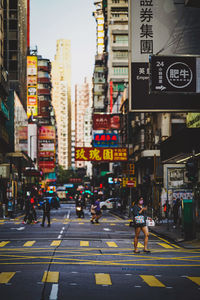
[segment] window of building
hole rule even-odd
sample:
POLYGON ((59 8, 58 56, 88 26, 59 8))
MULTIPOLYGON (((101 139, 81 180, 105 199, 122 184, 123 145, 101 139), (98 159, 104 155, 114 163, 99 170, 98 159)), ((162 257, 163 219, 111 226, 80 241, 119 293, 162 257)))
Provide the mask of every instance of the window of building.
POLYGON ((18 3, 18 1, 14 0, 9 0, 9 9, 17 9, 18 3))
POLYGON ((113 74, 116 75, 128 75, 128 67, 114 67, 113 70, 113 74))
POLYGON ((120 3, 120 0, 112 0, 112 3, 120 3))
POLYGON ((117 13, 113 13, 112 16, 114 18, 119 18, 120 16, 121 15, 117 13))
POLYGON ((128 57, 128 51, 114 51, 113 54, 114 58, 121 59, 127 59, 128 57))
POLYGON ((128 42, 128 35, 114 35, 113 37, 113 41, 114 43, 127 44, 128 42))

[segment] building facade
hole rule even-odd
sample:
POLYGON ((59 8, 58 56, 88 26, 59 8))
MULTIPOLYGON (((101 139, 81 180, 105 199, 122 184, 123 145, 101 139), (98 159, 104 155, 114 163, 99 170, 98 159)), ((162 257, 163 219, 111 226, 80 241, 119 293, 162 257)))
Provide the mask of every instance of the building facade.
POLYGON ((69 40, 62 39, 57 41, 57 46, 55 58, 52 64, 52 82, 53 86, 52 95, 52 101, 55 112, 57 124, 58 144, 58 161, 60 165, 67 169, 71 167, 71 44, 69 40))
MULTIPOLYGON (((84 83, 81 85, 77 85, 75 89, 75 139, 75 143, 76 147, 89 147, 91 146, 92 138, 92 126, 91 122, 92 116, 92 85, 90 81, 85 78, 84 83)), ((86 163, 84 162, 76 162, 76 164, 75 164, 77 168, 81 168, 86 167, 86 163)), ((90 169, 89 165, 88 166, 90 169)))

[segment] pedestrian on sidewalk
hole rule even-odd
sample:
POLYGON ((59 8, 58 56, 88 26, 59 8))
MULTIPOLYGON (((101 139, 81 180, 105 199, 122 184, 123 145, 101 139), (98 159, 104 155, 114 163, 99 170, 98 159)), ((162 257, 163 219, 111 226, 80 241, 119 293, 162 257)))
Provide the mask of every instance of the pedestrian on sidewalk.
POLYGON ((50 205, 49 201, 46 200, 48 199, 44 199, 43 206, 42 204, 43 213, 43 217, 41 226, 44 227, 44 225, 46 217, 47 217, 48 223, 48 227, 49 227, 51 226, 50 221, 50 205))
POLYGON ((137 199, 133 208, 133 220, 135 229, 134 248, 134 253, 141 253, 139 252, 137 247, 138 245, 138 241, 141 230, 144 234, 144 250, 142 250, 146 253, 150 253, 150 250, 148 250, 148 239, 149 235, 148 228, 146 224, 146 215, 147 207, 144 206, 144 201, 143 197, 140 197, 138 200, 137 199))
POLYGON ((177 198, 173 207, 173 211, 174 225, 173 227, 176 228, 178 222, 179 216, 179 211, 181 206, 181 202, 180 198, 177 198))

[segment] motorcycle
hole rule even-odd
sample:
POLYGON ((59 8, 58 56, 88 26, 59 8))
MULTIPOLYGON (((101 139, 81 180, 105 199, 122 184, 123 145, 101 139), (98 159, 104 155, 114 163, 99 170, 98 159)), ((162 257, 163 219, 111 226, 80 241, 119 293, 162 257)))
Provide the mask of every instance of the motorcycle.
POLYGON ((83 217, 84 219, 84 212, 82 206, 76 206, 76 214, 78 218, 79 218, 83 217))

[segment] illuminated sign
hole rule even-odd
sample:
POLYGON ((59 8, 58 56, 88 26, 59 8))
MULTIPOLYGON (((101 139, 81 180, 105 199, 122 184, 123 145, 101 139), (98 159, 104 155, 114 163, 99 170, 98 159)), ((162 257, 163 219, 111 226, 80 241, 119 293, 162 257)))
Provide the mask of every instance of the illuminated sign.
POLYGON ((107 161, 105 162, 114 161, 127 161, 128 159, 128 149, 126 148, 100 148, 80 147, 75 147, 75 160, 78 161, 93 161, 100 162, 107 161))
POLYGON ((31 115, 36 116, 38 115, 38 108, 37 89, 37 56, 27 56, 27 116, 30 117, 31 115))
POLYGON ((106 134, 94 134, 94 138, 93 145, 95 147, 117 147, 119 145, 118 140, 118 134, 110 134, 104 133, 106 134))

